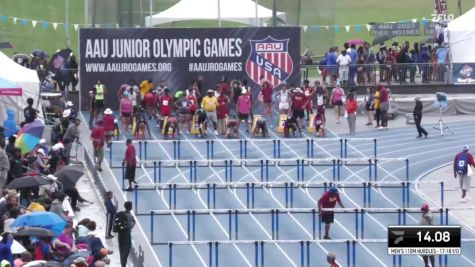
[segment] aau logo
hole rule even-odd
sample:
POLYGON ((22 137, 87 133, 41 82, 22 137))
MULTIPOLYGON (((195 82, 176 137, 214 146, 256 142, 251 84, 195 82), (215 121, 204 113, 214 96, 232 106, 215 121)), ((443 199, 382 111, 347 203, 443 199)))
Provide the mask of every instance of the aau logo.
POLYGON ((288 52, 288 45, 289 39, 277 40, 269 36, 262 40, 250 40, 251 49, 250 54, 246 62, 246 70, 247 74, 251 80, 260 85, 260 77, 262 77, 270 82, 273 87, 275 87, 289 78, 293 70, 293 62, 288 52))

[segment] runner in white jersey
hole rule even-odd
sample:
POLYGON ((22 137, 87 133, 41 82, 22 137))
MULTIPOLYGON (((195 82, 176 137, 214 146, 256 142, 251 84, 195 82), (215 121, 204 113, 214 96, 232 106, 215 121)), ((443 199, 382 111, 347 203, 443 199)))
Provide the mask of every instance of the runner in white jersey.
POLYGON ((275 96, 276 99, 279 104, 279 114, 289 114, 290 106, 290 92, 287 90, 286 85, 287 84, 282 84, 281 89, 275 96))

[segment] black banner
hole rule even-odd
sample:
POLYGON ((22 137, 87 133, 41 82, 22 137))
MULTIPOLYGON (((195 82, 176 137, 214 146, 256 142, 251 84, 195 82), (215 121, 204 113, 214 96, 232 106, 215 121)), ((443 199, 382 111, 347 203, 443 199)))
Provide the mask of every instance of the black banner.
MULTIPOLYGON (((87 92, 92 89, 97 80, 101 80, 108 90, 106 94, 106 105, 114 109, 118 109, 118 101, 116 93, 121 85, 126 83, 133 78, 137 83, 150 78, 156 86, 162 79, 172 91, 187 89, 190 81, 200 79, 202 84, 203 88, 212 88, 221 81, 221 77, 226 77, 228 81, 235 79, 248 81, 250 86, 258 84, 262 76, 275 86, 285 81, 289 83, 298 83, 300 79, 300 27, 255 27, 253 28, 206 28, 170 29, 148 28, 106 29, 80 29, 80 52, 81 88, 83 96, 88 96, 87 92)), ((82 107, 86 109, 88 98, 82 98, 82 107)))

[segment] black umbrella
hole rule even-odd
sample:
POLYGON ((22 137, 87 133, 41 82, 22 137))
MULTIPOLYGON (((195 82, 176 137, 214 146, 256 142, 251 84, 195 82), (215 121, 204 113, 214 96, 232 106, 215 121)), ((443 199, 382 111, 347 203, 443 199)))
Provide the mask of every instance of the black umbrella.
POLYGON ((83 167, 80 165, 69 165, 62 168, 53 175, 56 176, 58 180, 62 185, 64 190, 70 189, 74 188, 77 182, 84 174, 83 167))
POLYGON ((11 181, 6 188, 11 189, 19 189, 23 188, 34 187, 42 185, 46 185, 49 184, 49 181, 39 176, 25 176, 27 177, 16 178, 11 181))
POLYGON ((376 36, 372 43, 372 45, 374 45, 378 44, 383 43, 395 37, 391 35, 379 35, 381 36, 376 36))
POLYGON ((14 232, 14 236, 25 237, 31 237, 29 236, 38 237, 54 237, 55 235, 56 234, 52 231, 44 228, 38 227, 21 227, 15 234, 14 232))
POLYGON ((37 49, 32 51, 31 56, 42 58, 48 58, 49 56, 46 52, 40 49, 37 49))

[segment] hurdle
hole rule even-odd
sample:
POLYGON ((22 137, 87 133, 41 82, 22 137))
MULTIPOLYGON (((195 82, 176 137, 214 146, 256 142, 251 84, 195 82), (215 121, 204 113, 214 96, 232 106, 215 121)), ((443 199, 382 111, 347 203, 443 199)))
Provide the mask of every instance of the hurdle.
POLYGON ((347 158, 348 156, 348 146, 350 141, 372 141, 373 145, 373 157, 376 158, 377 158, 377 139, 375 138, 345 138, 344 140, 343 153, 342 157, 347 158))

